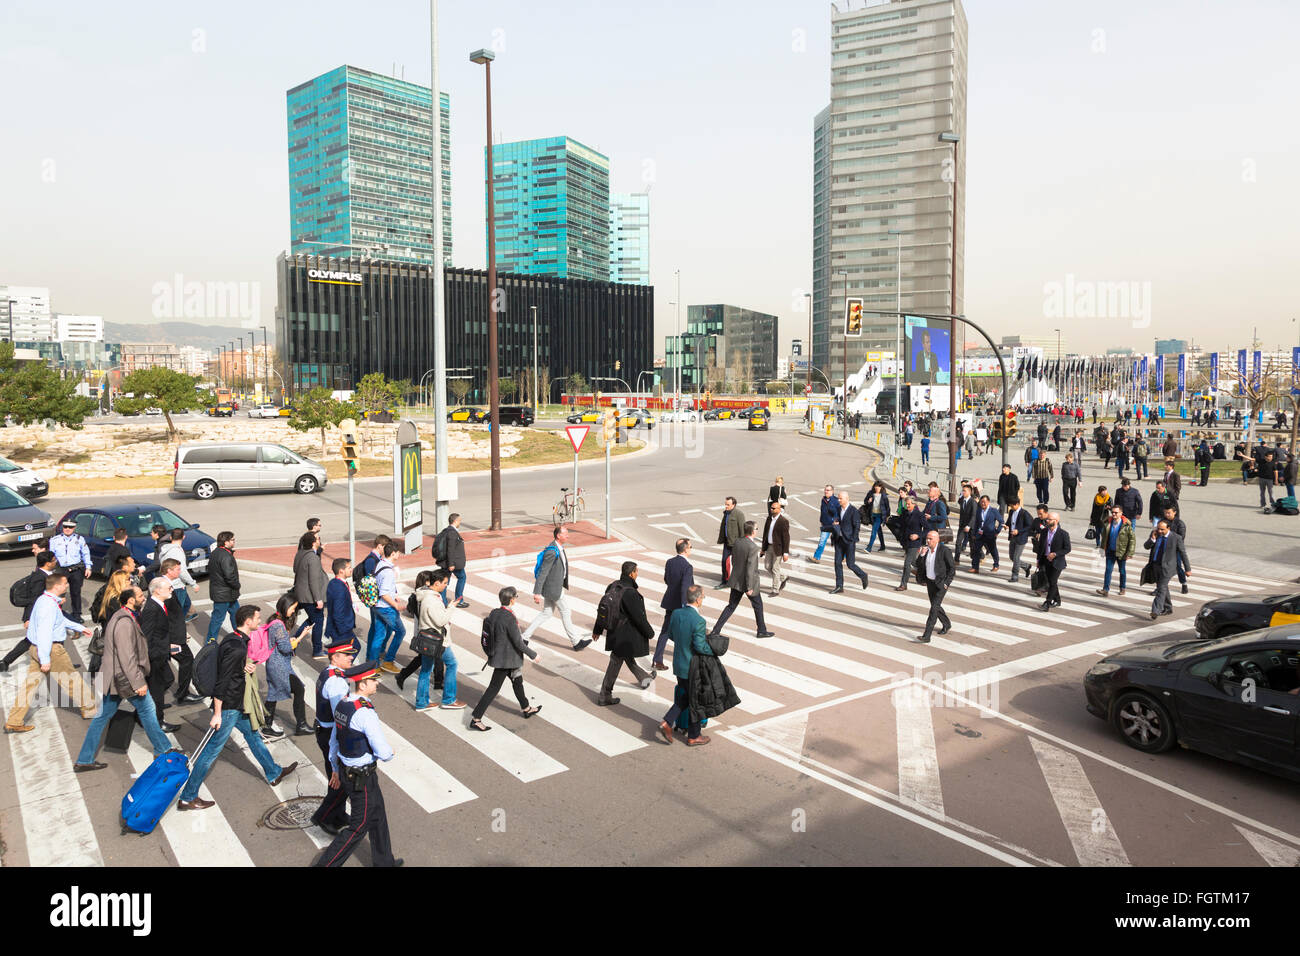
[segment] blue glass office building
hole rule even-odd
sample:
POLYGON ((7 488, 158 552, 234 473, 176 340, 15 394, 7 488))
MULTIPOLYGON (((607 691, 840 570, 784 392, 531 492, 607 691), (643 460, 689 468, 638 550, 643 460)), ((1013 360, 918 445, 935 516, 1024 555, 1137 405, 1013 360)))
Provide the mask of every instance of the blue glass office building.
POLYGON ((610 265, 609 278, 610 282, 649 285, 649 193, 621 194, 611 194, 609 243, 610 249, 610 265))
MULTIPOLYGON (((365 254, 400 261, 427 262, 432 258, 430 157, 431 149, 431 90, 426 86, 345 65, 288 90, 287 99, 291 250, 296 253, 349 256, 365 254)), ((449 99, 444 92, 440 95, 443 262, 452 258, 449 99)))
POLYGON ((497 266, 500 271, 529 275, 548 275, 605 282, 610 280, 610 217, 609 158, 568 137, 559 137, 510 143, 494 146, 493 188, 494 192, 497 266))

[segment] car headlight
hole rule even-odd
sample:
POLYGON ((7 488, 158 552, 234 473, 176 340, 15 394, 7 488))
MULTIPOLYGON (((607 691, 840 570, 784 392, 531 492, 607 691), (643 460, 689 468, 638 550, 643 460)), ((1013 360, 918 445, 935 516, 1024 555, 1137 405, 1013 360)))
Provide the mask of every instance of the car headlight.
POLYGON ((196 558, 201 558, 204 553, 203 549, 199 548, 192 551, 191 557, 196 558))
POLYGON ((1103 661, 1094 665, 1087 673, 1087 677, 1102 677, 1113 673, 1121 669, 1120 663, 1109 661, 1103 661))
POLYGON ((47 519, 45 526, 48 527, 53 527, 55 524, 55 520, 53 516, 52 516, 47 519))
POLYGON ((1212 612, 1212 608, 1207 606, 1201 609, 1198 615, 1200 617, 1205 617, 1209 616, 1212 612))

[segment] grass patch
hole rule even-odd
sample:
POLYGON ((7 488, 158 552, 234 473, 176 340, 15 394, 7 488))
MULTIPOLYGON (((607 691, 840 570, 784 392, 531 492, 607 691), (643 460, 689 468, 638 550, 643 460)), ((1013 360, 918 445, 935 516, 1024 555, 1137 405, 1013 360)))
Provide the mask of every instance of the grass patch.
POLYGON ((47 446, 42 443, 38 443, 31 445, 17 446, 3 456, 16 463, 23 463, 30 462, 41 456, 42 453, 46 450, 47 446))

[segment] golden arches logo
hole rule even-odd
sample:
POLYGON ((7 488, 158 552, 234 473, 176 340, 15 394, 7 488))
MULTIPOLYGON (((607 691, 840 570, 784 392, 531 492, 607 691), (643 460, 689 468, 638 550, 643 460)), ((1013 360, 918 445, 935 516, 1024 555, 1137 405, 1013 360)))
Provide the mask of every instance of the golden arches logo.
POLYGON ((420 480, 420 460, 418 448, 403 449, 402 474, 403 494, 406 495, 418 491, 420 480))

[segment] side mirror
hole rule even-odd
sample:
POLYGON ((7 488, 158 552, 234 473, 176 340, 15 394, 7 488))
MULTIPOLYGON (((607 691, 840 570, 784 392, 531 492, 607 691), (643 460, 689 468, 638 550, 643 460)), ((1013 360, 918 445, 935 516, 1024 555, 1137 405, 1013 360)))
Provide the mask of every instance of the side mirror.
POLYGON ((200 526, 199 525, 198 523, 192 523, 189 527, 193 530, 198 530, 200 526))
POLYGON ((1207 681, 1213 686, 1217 688, 1221 688, 1221 674, 1218 672, 1214 672, 1206 676, 1207 681))

